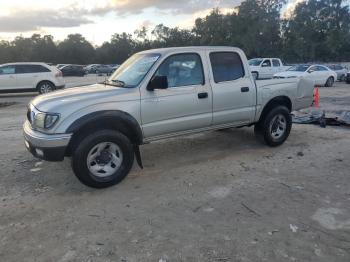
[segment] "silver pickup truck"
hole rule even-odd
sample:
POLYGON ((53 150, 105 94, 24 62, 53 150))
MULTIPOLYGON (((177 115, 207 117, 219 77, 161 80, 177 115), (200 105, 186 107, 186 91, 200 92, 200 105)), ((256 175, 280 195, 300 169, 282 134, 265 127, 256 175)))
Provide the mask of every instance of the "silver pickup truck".
POLYGON ((102 188, 117 184, 126 177, 133 165, 135 158, 142 169, 142 164, 139 146, 150 142, 175 136, 234 127, 255 126, 255 132, 269 146, 279 146, 288 138, 292 125, 290 111, 308 107, 313 103, 313 82, 301 79, 279 79, 256 82, 253 78, 245 55, 241 49, 230 47, 184 47, 150 50, 135 54, 130 58, 104 83, 83 87, 67 89, 39 96, 30 102, 24 127, 25 147, 36 157, 49 161, 61 161, 66 157, 71 157, 73 171, 81 182, 91 187, 102 188))

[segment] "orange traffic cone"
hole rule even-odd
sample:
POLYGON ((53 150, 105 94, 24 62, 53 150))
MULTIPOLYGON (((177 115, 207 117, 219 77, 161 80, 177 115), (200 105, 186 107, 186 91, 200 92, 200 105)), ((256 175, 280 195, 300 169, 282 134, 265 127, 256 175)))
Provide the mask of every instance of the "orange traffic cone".
POLYGON ((314 93, 314 103, 315 107, 319 107, 319 90, 317 86, 315 86, 314 93))

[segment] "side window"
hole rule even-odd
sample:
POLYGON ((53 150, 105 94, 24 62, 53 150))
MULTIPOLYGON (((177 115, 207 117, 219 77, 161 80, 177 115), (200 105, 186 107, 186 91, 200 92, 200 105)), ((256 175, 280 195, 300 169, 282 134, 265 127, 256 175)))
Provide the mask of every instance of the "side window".
POLYGON ((270 59, 266 59, 266 61, 265 59, 261 66, 264 67, 271 67, 271 63, 270 59))
POLYGON ((322 66, 317 66, 317 71, 328 71, 328 69, 322 66))
POLYGON ((15 66, 9 65, 10 66, 6 66, 0 67, 0 75, 16 74, 15 73, 15 66))
POLYGON ((335 68, 335 70, 342 70, 344 68, 340 65, 337 65, 335 68))
POLYGON ((316 66, 311 66, 313 67, 310 67, 308 71, 310 72, 319 71, 316 66))
POLYGON ((46 72, 50 72, 52 71, 47 68, 41 65, 32 65, 33 69, 36 73, 46 72))
POLYGON ((203 85, 204 81, 203 68, 200 56, 197 54, 191 53, 183 54, 173 55, 169 57, 160 65, 155 74, 157 76, 167 76, 169 88, 176 87, 194 85, 203 85))
POLYGON ((43 66, 39 65, 16 65, 16 73, 19 74, 34 73, 49 72, 51 71, 47 68, 43 66))
POLYGON ((210 54, 210 58, 213 74, 214 80, 216 83, 235 80, 241 78, 245 75, 243 64, 240 57, 238 53, 232 52, 214 52, 210 54))
POLYGON ((280 67, 281 66, 279 60, 277 59, 272 59, 273 67, 280 67))

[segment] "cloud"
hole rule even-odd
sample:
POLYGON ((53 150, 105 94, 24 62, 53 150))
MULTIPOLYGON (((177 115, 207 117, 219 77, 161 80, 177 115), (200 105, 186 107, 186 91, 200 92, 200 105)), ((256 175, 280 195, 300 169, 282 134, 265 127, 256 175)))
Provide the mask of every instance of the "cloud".
POLYGON ((152 9, 154 13, 160 12, 170 15, 193 14, 211 9, 217 7, 221 9, 232 8, 240 4, 241 0, 98 0, 86 0, 82 1, 74 0, 61 0, 50 3, 44 0, 35 0, 23 2, 18 0, 13 0, 6 3, 0 11, 0 32, 25 32, 42 30, 42 28, 62 28, 77 27, 81 25, 94 23, 98 17, 103 17, 109 13, 113 13, 119 17, 124 17, 131 15, 139 14, 148 9, 152 9))
POLYGON ((59 12, 52 10, 37 10, 35 11, 29 11, 31 12, 21 11, 15 12, 4 16, 0 16, 0 32, 23 32, 40 30, 43 27, 54 27, 61 28, 74 27, 79 26, 85 24, 94 23, 87 18, 83 16, 79 16, 73 15, 69 12, 59 12))
MULTIPOLYGON (((212 8, 211 8, 203 10, 199 11, 198 11, 192 14, 190 18, 180 21, 177 25, 178 27, 186 29, 191 29, 195 23, 195 20, 198 18, 204 18, 209 15, 212 11, 212 8)), ((235 7, 231 7, 233 8, 219 8, 220 12, 223 14, 227 14, 235 12, 237 12, 237 8, 235 7)))
POLYGON ((203 10, 209 9, 217 7, 222 8, 234 7, 241 3, 242 0, 176 0, 137 0, 139 1, 131 0, 113 0, 109 2, 111 8, 118 13, 139 13, 148 8, 154 8, 160 10, 164 10, 180 14, 189 14, 203 10))

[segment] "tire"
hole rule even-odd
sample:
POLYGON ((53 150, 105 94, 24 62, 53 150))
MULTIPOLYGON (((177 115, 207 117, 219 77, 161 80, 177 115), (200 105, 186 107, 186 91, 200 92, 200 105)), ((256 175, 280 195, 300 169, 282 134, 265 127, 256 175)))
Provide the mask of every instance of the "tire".
POLYGON ((134 152, 133 147, 128 138, 120 132, 106 129, 104 130, 97 131, 80 139, 73 151, 72 158, 72 168, 77 178, 85 185, 94 188, 106 188, 117 184, 123 180, 128 174, 133 165, 134 159, 134 152))
POLYGON ((332 87, 334 83, 334 78, 333 77, 329 77, 326 82, 325 85, 327 87, 332 87))
POLYGON ((55 85, 52 83, 48 81, 44 81, 40 82, 37 86, 37 89, 39 93, 40 94, 44 94, 49 93, 55 90, 55 85))
POLYGON ((258 72, 252 72, 252 75, 254 80, 258 80, 259 79, 259 75, 258 72))
POLYGON ((292 124, 292 119, 289 110, 284 106, 277 106, 269 111, 266 116, 261 119, 255 126, 254 130, 257 137, 271 147, 275 147, 283 144, 289 136, 291 130, 292 124))

